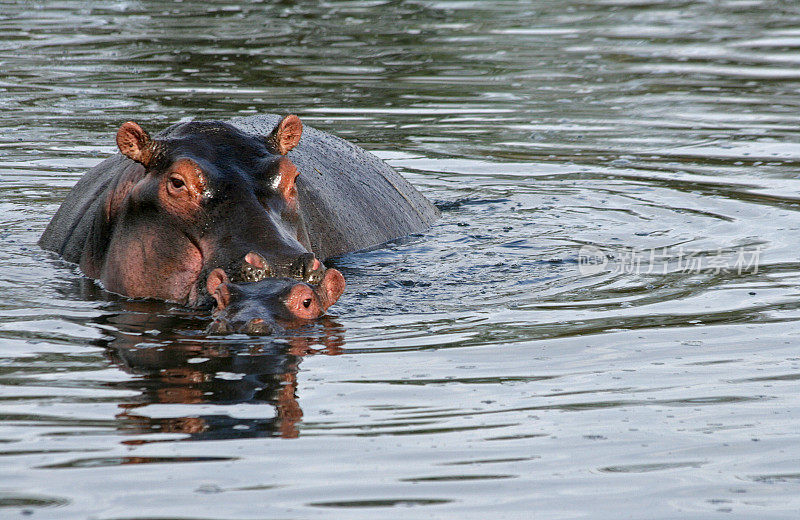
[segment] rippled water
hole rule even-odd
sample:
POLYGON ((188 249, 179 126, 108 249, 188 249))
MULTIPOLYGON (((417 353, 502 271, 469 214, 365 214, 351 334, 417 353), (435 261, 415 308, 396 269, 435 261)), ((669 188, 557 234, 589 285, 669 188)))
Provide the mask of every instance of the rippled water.
POLYGON ((409 1, 241 3, 225 2, 5 2, 0 7, 0 276, 5 288, 0 306, 0 517, 121 519, 372 518, 795 518, 800 508, 800 406, 796 396, 800 377, 800 257, 796 248, 800 217, 800 10, 791 2, 761 0, 663 1, 612 0, 540 2, 409 1), (224 118, 259 112, 297 113, 305 123, 350 139, 387 160, 443 209, 442 220, 427 233, 333 261, 348 279, 348 291, 323 322, 281 338, 205 337, 205 314, 155 302, 131 301, 104 293, 68 265, 36 247, 37 238, 69 189, 85 170, 115 151, 113 136, 121 123, 131 119, 154 131, 183 118, 224 118))

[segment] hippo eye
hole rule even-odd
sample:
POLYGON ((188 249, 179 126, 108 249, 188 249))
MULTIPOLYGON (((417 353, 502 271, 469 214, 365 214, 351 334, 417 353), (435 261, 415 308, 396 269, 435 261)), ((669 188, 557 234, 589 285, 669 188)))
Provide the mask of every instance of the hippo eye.
POLYGON ((177 190, 185 186, 185 182, 180 177, 174 176, 170 177, 170 181, 173 188, 177 190))
POLYGON ((312 300, 310 299, 305 299, 302 303, 305 308, 309 308, 311 304, 312 300))

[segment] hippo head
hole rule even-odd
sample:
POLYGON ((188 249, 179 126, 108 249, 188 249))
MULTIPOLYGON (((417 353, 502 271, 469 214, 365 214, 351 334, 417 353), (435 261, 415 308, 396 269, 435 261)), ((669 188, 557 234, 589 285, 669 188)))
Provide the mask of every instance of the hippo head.
MULTIPOLYGON (((216 301, 215 318, 207 332, 218 333, 240 332, 250 334, 268 334, 277 332, 285 328, 301 324, 322 316, 330 305, 337 300, 344 288, 344 279, 338 271, 330 269, 325 272, 323 279, 317 286, 287 278, 264 278, 254 281, 239 283, 231 281, 224 270, 217 268, 210 273, 207 279, 207 289, 216 301)), ((243 269, 248 272, 242 277, 250 279, 254 274, 258 278, 259 269, 243 269)))
POLYGON ((260 293, 273 315, 280 316, 287 304, 290 314, 306 317, 335 303, 345 284, 339 271, 328 269, 315 257, 311 247, 295 182, 299 172, 286 154, 299 144, 303 127, 298 117, 291 115, 284 117, 268 135, 251 135, 223 122, 191 122, 179 124, 165 132, 163 138, 151 138, 136 122, 126 122, 118 131, 116 142, 123 155, 133 160, 110 184, 102 216, 96 222, 95 243, 85 250, 80 264, 86 274, 102 281, 107 290, 135 297, 153 297, 199 307, 214 302, 229 314, 249 315, 255 304, 236 307, 240 301, 250 302, 260 293), (311 292, 317 299, 313 313, 292 306, 300 293, 311 292), (223 282, 231 296, 223 306, 216 292, 223 282), (260 281, 266 278, 281 279, 246 289, 243 283, 260 281), (220 283, 219 270, 232 278, 220 283), (211 292, 211 273, 216 284, 211 292))

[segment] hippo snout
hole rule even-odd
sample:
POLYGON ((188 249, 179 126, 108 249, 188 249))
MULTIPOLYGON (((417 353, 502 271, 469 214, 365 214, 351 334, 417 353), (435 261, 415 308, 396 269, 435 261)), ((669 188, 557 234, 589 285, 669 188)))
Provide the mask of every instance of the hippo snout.
POLYGON ((252 250, 240 260, 231 265, 226 271, 230 274, 231 280, 235 282, 256 282, 271 277, 279 277, 292 278, 303 281, 311 285, 317 285, 321 283, 327 270, 323 264, 312 253, 306 253, 290 259, 281 261, 277 260, 267 261, 264 256, 252 250))

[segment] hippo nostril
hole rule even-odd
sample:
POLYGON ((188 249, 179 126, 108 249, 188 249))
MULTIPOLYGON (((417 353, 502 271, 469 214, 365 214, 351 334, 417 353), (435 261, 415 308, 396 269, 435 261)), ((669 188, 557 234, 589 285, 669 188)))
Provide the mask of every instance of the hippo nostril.
POLYGON ((274 330, 271 324, 260 318, 256 318, 249 321, 244 328, 244 332, 252 334, 271 334, 274 330))
POLYGON ((322 264, 313 254, 309 253, 301 256, 298 260, 299 266, 298 273, 301 280, 312 285, 316 285, 320 283, 325 270, 324 266, 322 264))
POLYGON ((250 264, 257 268, 267 268, 267 264, 264 258, 256 252, 251 252, 246 255, 244 259, 246 263, 250 264))
POLYGON ((297 265, 296 269, 298 274, 299 274, 301 279, 305 280, 311 273, 310 266, 308 258, 308 255, 304 255, 297 260, 297 265))

